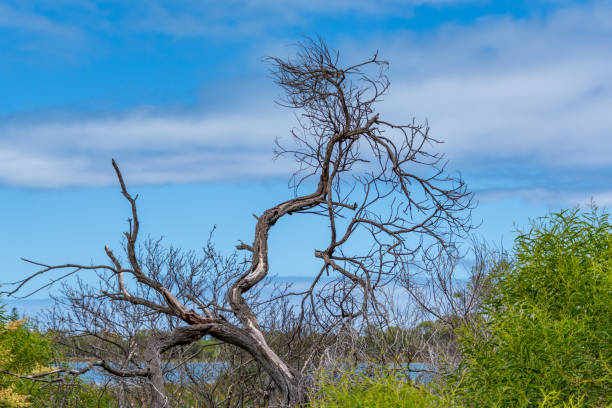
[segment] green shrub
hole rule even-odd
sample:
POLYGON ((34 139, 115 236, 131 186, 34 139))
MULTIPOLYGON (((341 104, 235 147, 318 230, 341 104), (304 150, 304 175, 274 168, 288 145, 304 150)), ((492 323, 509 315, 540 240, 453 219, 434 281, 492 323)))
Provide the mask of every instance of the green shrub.
POLYGON ((458 373, 451 378, 451 385, 456 388, 460 401, 468 407, 609 407, 612 382, 612 228, 608 220, 608 214, 594 209, 587 212, 575 210, 553 214, 535 221, 528 232, 519 236, 515 243, 515 256, 513 264, 498 268, 492 279, 495 284, 486 302, 480 324, 465 329, 461 340, 461 349, 465 359, 458 373))
MULTIPOLYGON (((42 366, 51 360, 51 346, 48 340, 31 330, 26 319, 12 320, 7 317, 4 310, 0 305, 0 373, 8 372, 18 375, 29 375, 33 372, 44 367, 42 366)), ((39 388, 36 383, 32 388, 28 382, 8 374, 0 374, 0 407, 26 407, 31 405, 31 393, 39 388)))
POLYGON ((308 407, 313 408, 381 408, 385 407, 404 408, 439 408, 451 406, 435 395, 429 389, 415 385, 405 376, 389 370, 379 370, 372 374, 356 373, 350 369, 337 376, 323 374, 319 377, 316 386, 318 391, 314 394, 308 407))
POLYGON ((53 343, 49 336, 40 333, 30 324, 26 318, 18 320, 8 318, 0 304, 0 408, 45 407, 56 407, 62 399, 64 408, 77 407, 112 407, 116 406, 106 392, 92 385, 86 384, 76 379, 70 388, 62 388, 60 384, 53 385, 14 376, 28 376, 34 374, 47 372, 53 369, 54 353, 53 343))

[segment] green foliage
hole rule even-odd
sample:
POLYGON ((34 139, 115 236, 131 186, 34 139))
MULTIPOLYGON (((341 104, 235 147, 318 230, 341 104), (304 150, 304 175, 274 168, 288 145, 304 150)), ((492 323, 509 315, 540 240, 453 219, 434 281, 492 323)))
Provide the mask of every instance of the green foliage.
POLYGON ((4 325, 2 334, 0 332, 0 343, 5 349, 9 350, 9 357, 5 362, 3 369, 18 374, 27 374, 37 369, 42 365, 51 361, 52 353, 51 345, 47 338, 32 330, 26 318, 21 320, 11 320, 4 325))
POLYGON ((374 373, 356 373, 352 370, 348 370, 336 377, 324 374, 319 377, 316 386, 318 390, 312 398, 308 408, 381 408, 385 407, 404 408, 433 408, 452 407, 447 402, 432 393, 429 389, 412 384, 410 379, 391 370, 380 370, 374 373))
POLYGON ((491 277, 494 285, 486 300, 480 324, 465 329, 460 345, 465 359, 459 372, 451 380, 462 403, 469 407, 610 407, 610 391, 612 385, 612 230, 607 213, 593 209, 588 212, 577 210, 561 212, 534 221, 529 232, 520 235, 515 242, 515 258, 512 265, 501 265, 491 277))
MULTIPOLYGON (((214 360, 219 357, 220 352, 219 341, 212 339, 203 339, 195 343, 190 347, 195 349, 196 347, 199 351, 194 359, 194 360, 199 361, 210 361, 214 360)), ((186 354, 194 354, 189 348, 186 352, 186 354)))
POLYGON ((462 327, 462 322, 458 317, 453 315, 443 315, 444 321, 436 320, 438 321, 424 321, 418 324, 415 329, 422 339, 433 340, 439 343, 450 343, 455 342, 455 335, 453 327, 462 327))
POLYGON ((64 400, 64 407, 113 407, 110 397, 93 386, 82 383, 76 380, 71 388, 65 390, 60 387, 16 377, 48 372, 53 369, 54 353, 53 344, 49 336, 41 334, 29 323, 27 318, 15 320, 16 315, 7 318, 4 310, 0 305, 0 372, 13 374, 0 374, 0 408, 41 407, 49 407, 56 406, 55 401, 64 400))
MULTIPOLYGON (((0 307, 0 372, 7 372, 19 375, 28 375, 37 370, 41 369, 43 364, 49 361, 51 357, 51 349, 50 342, 31 330, 26 319, 16 320, 6 317, 4 309, 0 307)), ((26 381, 4 373, 0 378, 0 407, 23 407, 30 406, 31 391, 27 386, 26 381)))

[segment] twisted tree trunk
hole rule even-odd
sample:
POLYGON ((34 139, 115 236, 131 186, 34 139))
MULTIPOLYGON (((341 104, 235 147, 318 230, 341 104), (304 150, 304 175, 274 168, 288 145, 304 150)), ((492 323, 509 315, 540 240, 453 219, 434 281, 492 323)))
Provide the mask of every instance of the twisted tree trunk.
POLYGON ((304 394, 299 386, 298 376, 270 347, 265 340, 256 320, 249 320, 252 326, 247 329, 239 328, 226 322, 213 325, 208 334, 217 339, 236 346, 246 351, 263 369, 270 377, 278 389, 279 395, 276 396, 275 406, 294 406, 300 403, 304 402, 304 394))
POLYGON ((167 335, 160 336, 151 340, 147 346, 144 353, 144 358, 148 371, 148 377, 151 389, 151 408, 170 408, 170 403, 165 391, 165 381, 162 363, 162 356, 164 352, 176 346, 187 345, 192 343, 198 340, 210 329, 210 325, 195 324, 197 325, 178 327, 173 330, 167 335))

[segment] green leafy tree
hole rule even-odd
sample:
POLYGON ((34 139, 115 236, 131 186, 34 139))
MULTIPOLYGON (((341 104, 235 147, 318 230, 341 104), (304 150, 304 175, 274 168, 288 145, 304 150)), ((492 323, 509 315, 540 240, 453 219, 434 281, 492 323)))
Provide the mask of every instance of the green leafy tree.
POLYGON ((460 346, 465 359, 459 371, 452 380, 461 401, 467 407, 611 407, 610 392, 612 385, 612 229, 606 212, 593 208, 589 211, 573 210, 552 214, 532 222, 531 229, 516 239, 514 261, 497 269, 491 277, 494 284, 484 303, 484 308, 479 323, 465 329, 460 346))
POLYGON ((25 381, 7 373, 25 376, 44 368, 44 364, 51 360, 51 346, 48 340, 30 330, 27 323, 27 319, 20 320, 7 317, 4 308, 0 308, 0 373, 0 407, 26 407, 31 405, 30 397, 32 390, 25 381))
POLYGON ((7 317, 4 309, 0 304, 0 408, 45 407, 58 407, 61 400, 64 407, 109 407, 116 406, 108 395, 94 386, 86 384, 78 380, 74 381, 71 387, 65 388, 57 384, 39 382, 26 378, 54 370, 52 366, 58 356, 50 336, 37 331, 27 318, 15 319, 14 315, 7 317))

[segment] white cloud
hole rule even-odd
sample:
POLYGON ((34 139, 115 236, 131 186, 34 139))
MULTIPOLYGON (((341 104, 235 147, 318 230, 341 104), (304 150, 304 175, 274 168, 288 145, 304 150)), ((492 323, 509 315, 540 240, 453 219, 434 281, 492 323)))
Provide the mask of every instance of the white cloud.
POLYGON ((432 134, 446 142, 445 148, 453 158, 468 161, 475 156, 511 158, 530 158, 540 164, 551 166, 579 165, 583 166, 612 165, 612 117, 609 113, 612 107, 612 70, 600 61, 575 62, 567 60, 545 66, 499 72, 483 72, 462 76, 442 76, 426 79, 421 83, 407 83, 397 84, 392 97, 388 99, 388 105, 403 106, 418 117, 428 117, 432 126, 432 134), (589 95, 598 92, 602 95, 589 95))
POLYGON ((178 37, 199 37, 248 38, 288 28, 312 29, 317 17, 360 16, 370 18, 393 16, 411 17, 416 6, 440 7, 470 3, 481 3, 489 0, 382 0, 375 2, 368 0, 312 0, 308 1, 264 0, 238 1, 194 0, 171 1, 165 0, 135 0, 128 2, 117 0, 102 2, 91 0, 56 0, 48 2, 25 2, 17 0, 5 0, 5 4, 0 4, 0 26, 26 32, 68 37, 80 36, 86 32, 97 31, 106 35, 115 35, 119 33, 155 33, 178 37))
POLYGON ((270 141, 279 135, 279 128, 289 129, 290 121, 279 122, 284 117, 269 115, 263 117, 247 112, 234 112, 212 116, 204 114, 174 115, 161 115, 155 112, 133 112, 128 114, 103 118, 89 118, 57 122, 51 121, 32 124, 10 124, 0 127, 4 135, 14 143, 23 138, 42 141, 49 144, 58 144, 80 149, 92 149, 100 151, 156 149, 177 150, 193 147, 230 148, 235 147, 259 147, 264 143, 270 145, 270 141))
POLYGON ((337 0, 333 1, 321 0, 300 1, 256 0, 246 2, 242 1, 189 1, 180 3, 157 0, 134 3, 139 11, 136 19, 127 19, 123 22, 127 30, 133 31, 156 32, 179 37, 184 36, 223 36, 238 37, 260 34, 283 27, 299 27, 303 29, 312 26, 314 16, 337 16, 351 13, 372 18, 391 16, 411 17, 416 6, 428 6, 437 7, 469 3, 480 3, 484 0, 385 0, 374 2, 367 0, 337 0))
POLYGON ((443 147, 452 158, 468 164, 475 157, 531 159, 536 164, 552 167, 585 166, 612 166, 612 48, 608 45, 612 34, 612 7, 600 6, 564 9, 546 19, 515 20, 505 19, 484 19, 481 23, 469 28, 450 26, 439 30, 432 39, 406 35, 395 41, 390 51, 383 52, 391 60, 392 80, 391 93, 384 106, 395 118, 415 116, 429 119, 433 135, 447 142, 443 147))
POLYGON ((112 181, 111 174, 106 175, 100 172, 92 171, 89 165, 90 159, 82 157, 64 157, 35 152, 30 149, 14 149, 0 148, 0 182, 18 186, 53 188, 75 185, 103 185, 108 184, 112 181))
POLYGON ((586 206, 593 202, 599 206, 612 207, 612 190, 607 190, 595 192, 574 191, 566 190, 559 190, 540 188, 533 188, 529 189, 501 190, 482 193, 477 194, 477 199, 483 202, 500 201, 512 198, 519 198, 528 202, 533 203, 550 205, 554 207, 569 207, 577 205, 586 206))
POLYGON ((588 200, 584 200, 580 201, 581 204, 586 205, 590 203, 592 197, 593 202, 598 205, 601 206, 605 206, 609 208, 612 208, 612 191, 603 191, 605 192, 600 192, 593 195, 588 200))
POLYGON ((71 38, 78 37, 81 33, 73 27, 59 23, 45 16, 30 10, 25 10, 16 8, 9 5, 0 3, 0 27, 15 29, 22 31, 27 31, 56 37, 71 38))
POLYGON ((8 184, 48 188, 78 185, 106 185, 114 182, 109 162, 111 157, 116 157, 133 183, 160 183, 233 180, 244 178, 255 179, 289 175, 290 168, 284 160, 273 161, 272 147, 275 136, 279 136, 279 129, 285 130, 291 127, 281 114, 274 118, 235 113, 210 117, 197 115, 161 116, 157 114, 139 112, 117 117, 20 124, 12 123, 0 125, 0 180, 8 184))

